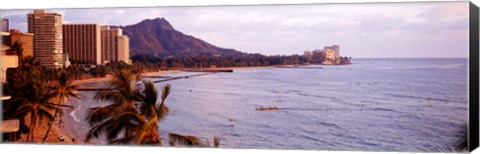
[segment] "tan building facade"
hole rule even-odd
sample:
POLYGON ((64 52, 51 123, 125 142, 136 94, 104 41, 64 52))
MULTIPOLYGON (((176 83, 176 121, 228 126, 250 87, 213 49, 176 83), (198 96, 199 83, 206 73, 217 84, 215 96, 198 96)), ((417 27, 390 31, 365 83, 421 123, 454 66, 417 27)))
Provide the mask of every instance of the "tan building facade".
POLYGON ((102 36, 102 63, 105 64, 109 62, 116 61, 116 60, 118 56, 118 37, 122 35, 122 30, 118 28, 111 28, 107 26, 102 26, 102 32, 101 30, 102 36))
POLYGON ((328 46, 324 48, 325 56, 326 54, 326 59, 332 60, 334 61, 340 59, 339 47, 338 45, 334 45, 332 46, 328 46))
POLYGON ((101 30, 99 24, 63 24, 63 48, 64 52, 68 54, 69 59, 72 64, 77 65, 75 64, 82 65, 97 65, 102 63, 101 46, 101 30))
POLYGON ((32 58, 34 54, 33 51, 33 44, 34 34, 30 33, 23 33, 16 29, 11 29, 8 37, 5 38, 6 44, 11 47, 17 42, 22 45, 23 50, 22 55, 24 57, 28 56, 32 56, 32 58))
POLYGON ((33 49, 34 55, 41 65, 47 68, 59 68, 63 66, 63 47, 62 30, 63 18, 61 14, 55 13, 49 13, 44 10, 34 10, 33 13, 28 13, 28 32, 34 34, 34 45, 33 49))
POLYGON ((122 31, 122 29, 118 28, 111 28, 107 26, 102 26, 101 30, 102 36, 102 63, 105 64, 109 62, 119 61, 123 61, 130 64, 129 51, 129 39, 127 36, 123 36, 122 31))
POLYGON ((324 48, 325 58, 326 60, 330 61, 334 61, 335 59, 335 54, 333 49, 327 48, 325 50, 324 48))
POLYGON ((132 64, 131 63, 129 52, 129 38, 126 36, 119 36, 118 39, 118 57, 117 61, 122 61, 128 64, 132 64))

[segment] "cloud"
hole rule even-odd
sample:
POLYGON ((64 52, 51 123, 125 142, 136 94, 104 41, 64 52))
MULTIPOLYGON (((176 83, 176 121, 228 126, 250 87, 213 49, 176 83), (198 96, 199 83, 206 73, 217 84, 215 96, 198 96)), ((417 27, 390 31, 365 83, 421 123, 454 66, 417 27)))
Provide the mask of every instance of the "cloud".
MULTIPOLYGON (((423 3, 384 3, 350 4, 293 5, 243 6, 182 7, 117 8, 50 10, 64 14, 65 23, 98 23, 104 25, 131 25, 148 18, 165 17, 177 30, 194 36, 221 47, 234 48, 245 52, 269 54, 300 54, 305 50, 311 50, 333 44, 340 44, 342 55, 348 55, 354 57, 387 57, 391 56, 406 57, 451 57, 468 56, 468 2, 425 2, 423 3)), ((15 28, 20 27, 26 27, 26 13, 30 10, 18 10, 16 11, 1 11, 2 15, 10 19, 15 28)))

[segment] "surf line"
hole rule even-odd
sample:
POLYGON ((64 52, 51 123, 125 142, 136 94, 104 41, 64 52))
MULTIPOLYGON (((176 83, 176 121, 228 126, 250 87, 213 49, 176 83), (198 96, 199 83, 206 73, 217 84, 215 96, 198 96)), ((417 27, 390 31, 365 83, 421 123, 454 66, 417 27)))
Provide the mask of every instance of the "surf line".
POLYGON ((79 122, 80 122, 80 118, 79 120, 78 117, 74 114, 78 111, 77 110, 81 109, 78 107, 76 109, 69 113, 71 114, 69 114, 73 119, 74 121, 79 122))

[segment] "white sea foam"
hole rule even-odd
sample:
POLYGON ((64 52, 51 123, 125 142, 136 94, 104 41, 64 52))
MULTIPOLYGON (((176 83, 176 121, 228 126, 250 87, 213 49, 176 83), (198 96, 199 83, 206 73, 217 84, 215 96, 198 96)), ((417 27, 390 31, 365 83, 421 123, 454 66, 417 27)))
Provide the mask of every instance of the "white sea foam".
POLYGON ((81 108, 78 108, 74 110, 69 114, 76 122, 80 122, 80 118, 79 120, 78 117, 76 117, 75 113, 77 113, 75 112, 81 108))

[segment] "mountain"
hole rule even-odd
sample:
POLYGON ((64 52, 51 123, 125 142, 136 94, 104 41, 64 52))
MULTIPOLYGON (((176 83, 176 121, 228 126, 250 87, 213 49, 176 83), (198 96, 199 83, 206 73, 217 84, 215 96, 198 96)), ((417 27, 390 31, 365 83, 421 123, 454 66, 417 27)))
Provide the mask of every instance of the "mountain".
POLYGON ((232 49, 220 48, 202 40, 178 31, 164 18, 157 18, 153 19, 147 19, 133 25, 119 27, 123 29, 123 34, 128 36, 130 39, 130 55, 142 54, 162 56, 196 56, 200 55, 213 56, 217 55, 228 56, 233 56, 242 55, 242 52, 232 49))

